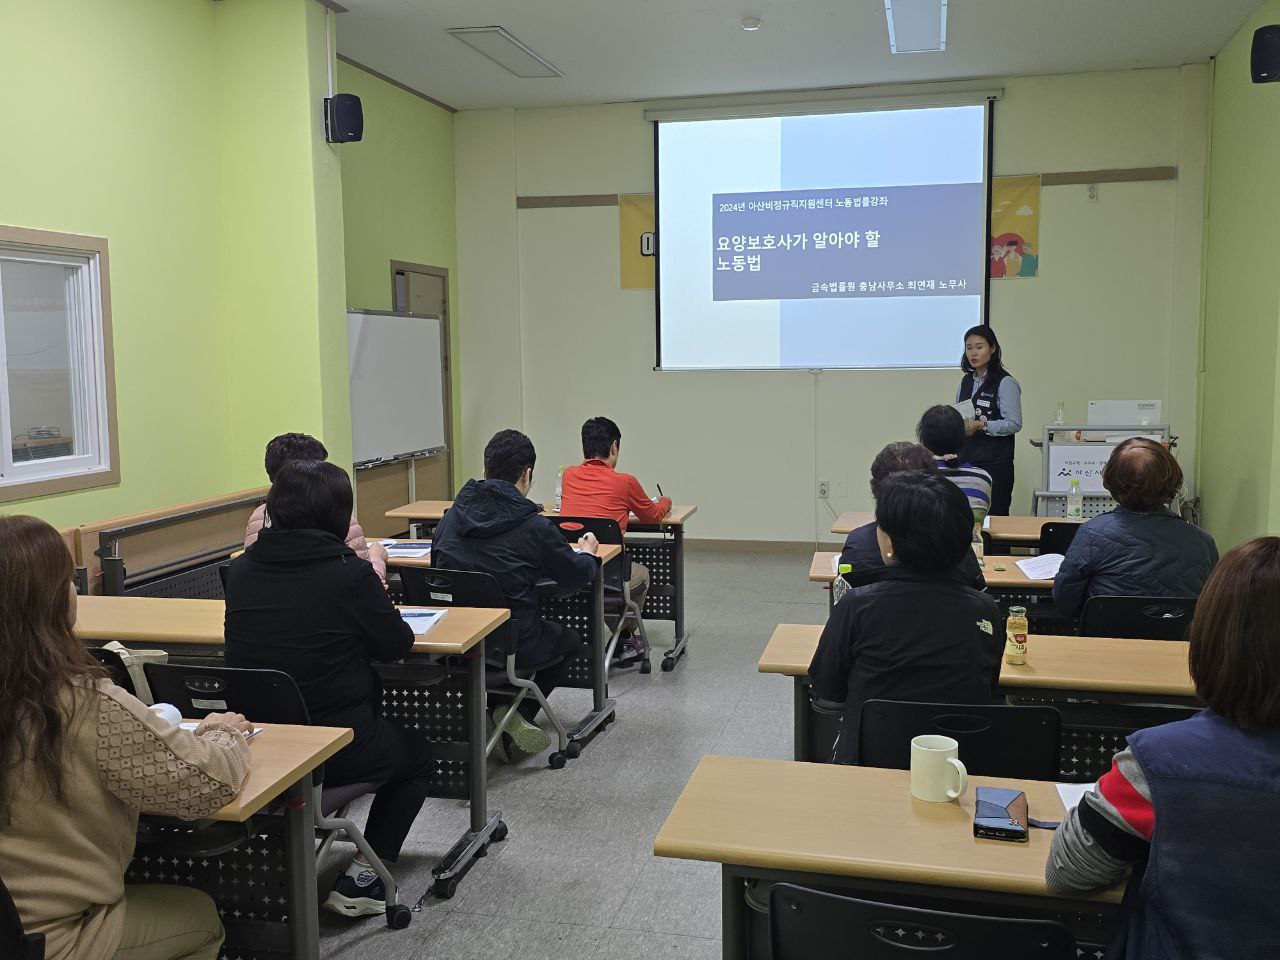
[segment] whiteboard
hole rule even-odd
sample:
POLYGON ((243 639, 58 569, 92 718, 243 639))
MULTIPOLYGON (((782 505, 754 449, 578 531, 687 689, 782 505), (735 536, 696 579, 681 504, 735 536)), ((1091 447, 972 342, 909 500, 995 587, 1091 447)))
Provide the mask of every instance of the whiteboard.
POLYGON ((351 309, 347 314, 353 459, 356 465, 446 448, 445 433, 441 320, 437 317, 417 316, 351 309))

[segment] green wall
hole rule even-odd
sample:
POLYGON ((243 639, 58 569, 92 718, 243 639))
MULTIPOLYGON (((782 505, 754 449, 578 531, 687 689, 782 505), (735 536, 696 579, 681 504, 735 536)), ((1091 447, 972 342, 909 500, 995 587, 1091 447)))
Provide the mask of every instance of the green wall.
MULTIPOLYGON (((448 268, 451 339, 455 353, 458 349, 457 255, 455 211, 453 114, 345 62, 338 63, 338 88, 361 97, 365 123, 363 141, 343 148, 342 182, 347 298, 349 306, 385 310, 393 308, 389 261, 398 260, 448 268)), ((461 438, 460 371, 456 361, 452 370, 454 437, 456 448, 461 438)), ((455 448, 455 464, 462 463, 455 448)))
POLYGON ((1280 153, 1280 87, 1250 83, 1249 57, 1252 33, 1260 25, 1280 21, 1280 0, 1268 0, 1223 49, 1215 62, 1205 271, 1206 289, 1202 366, 1201 446, 1199 485, 1203 499, 1205 524, 1223 550, 1253 536, 1280 529, 1280 498, 1273 493, 1280 447, 1276 414, 1280 315, 1280 270, 1276 269, 1275 230, 1280 221, 1280 181, 1274 160, 1280 153))
POLYGON ((340 464, 350 459, 338 153, 321 141, 320 102, 324 87, 324 9, 311 0, 118 0, 6 0, 0 39, 0 89, 8 90, 0 173, 0 224, 107 237, 110 247, 121 483, 110 487, 0 505, 2 511, 35 513, 62 527, 260 485, 262 443, 282 429, 320 433, 340 464))

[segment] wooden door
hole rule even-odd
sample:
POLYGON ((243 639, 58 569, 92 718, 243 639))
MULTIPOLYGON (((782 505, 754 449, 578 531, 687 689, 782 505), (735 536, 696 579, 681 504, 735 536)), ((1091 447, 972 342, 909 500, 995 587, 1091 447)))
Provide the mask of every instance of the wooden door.
POLYGON ((415 499, 451 499, 454 493, 453 478, 454 451, 451 374, 451 342, 449 318, 449 274, 446 268, 400 261, 391 261, 394 311, 441 317, 444 340, 442 346, 442 372, 444 395, 445 434, 447 449, 445 455, 421 459, 415 466, 415 499))

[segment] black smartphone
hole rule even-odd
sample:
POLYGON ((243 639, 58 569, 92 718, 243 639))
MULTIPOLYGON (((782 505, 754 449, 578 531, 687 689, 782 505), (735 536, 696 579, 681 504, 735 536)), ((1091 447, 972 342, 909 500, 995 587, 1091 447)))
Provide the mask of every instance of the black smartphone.
POLYGON ((1028 804, 1025 792, 1008 788, 977 787, 974 826, 974 837, 1026 843, 1029 839, 1028 804))

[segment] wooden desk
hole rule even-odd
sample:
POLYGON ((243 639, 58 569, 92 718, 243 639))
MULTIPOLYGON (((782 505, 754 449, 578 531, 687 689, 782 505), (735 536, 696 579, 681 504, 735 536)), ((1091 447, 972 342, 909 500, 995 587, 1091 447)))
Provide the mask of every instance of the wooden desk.
MULTIPOLYGON (((388 556, 387 567, 405 567, 428 568, 432 567, 431 554, 420 558, 388 556)), ((618 557, 622 551, 621 545, 615 544, 600 544, 597 555, 602 564, 606 564, 618 557)), ((383 542, 393 542, 400 543, 417 541, 391 539, 393 540, 383 542)))
POLYGON ((1114 888, 1092 898, 1065 900, 1049 895, 1043 876, 1053 832, 1033 830, 1027 844, 975 839, 971 833, 976 785, 1025 789, 1033 817, 1059 821, 1065 814, 1053 783, 972 777, 967 793, 956 803, 926 803, 910 796, 908 771, 716 756, 703 757, 657 836, 653 852, 658 856, 722 863, 723 957, 746 958, 756 954, 744 892, 748 880, 845 887, 870 900, 923 895, 943 907, 976 900, 1003 906, 1034 917, 1048 911, 1113 916, 1122 891, 1114 888))
MULTIPOLYGON (((1082 522, 1059 517, 1015 516, 991 516, 983 528, 990 534, 993 543, 1011 546, 1029 546, 1038 544, 1042 525, 1047 522, 1063 523, 1082 522)), ((853 530, 874 520, 874 513, 867 511, 850 511, 841 514, 830 529, 832 533, 846 535, 853 530)))
MULTIPOLYGON (((663 657, 662 666, 663 671, 671 671, 686 651, 689 633, 686 628, 684 576, 684 526, 697 511, 697 507, 690 505, 673 505, 666 517, 652 523, 641 522, 633 517, 628 524, 626 544, 628 554, 632 560, 644 564, 650 571, 650 588, 643 613, 646 619, 672 620, 674 624, 675 642, 663 657), (645 536, 658 533, 659 537, 645 536)), ((415 528, 435 526, 453 501, 424 500, 414 502, 387 512, 385 517, 409 521, 413 535, 422 536, 425 531, 415 528)), ((553 510, 543 512, 549 517, 557 516, 553 510)))
POLYGON ((166 844, 167 833, 162 826, 154 841, 138 849, 125 877, 129 882, 174 883, 199 888, 210 894, 226 917, 227 956, 250 955, 265 942, 296 960, 318 958, 318 909, 311 773, 353 739, 349 728, 260 724, 262 732, 249 742, 251 757, 249 773, 237 798, 213 816, 217 821, 246 822, 277 800, 285 801, 278 813, 257 818, 255 839, 220 854, 194 857, 178 848, 170 851, 166 844), (227 875, 255 878, 255 905, 252 913, 243 915, 244 892, 226 881, 227 875))
MULTIPOLYGON (((76 633, 82 640, 98 642, 118 641, 126 645, 157 647, 170 646, 222 647, 225 604, 220 600, 98 596, 79 597, 76 633)), ((415 639, 412 653, 423 655, 464 655, 510 617, 509 609, 449 608, 446 617, 426 635, 415 639)))
POLYGON ((834 582, 836 574, 833 564, 841 554, 837 551, 833 552, 819 551, 814 553, 808 576, 809 581, 827 584, 834 582))
POLYGON ((348 728, 270 724, 255 724, 262 732, 249 741, 251 760, 249 774, 237 798, 214 815, 214 820, 244 822, 316 769, 353 740, 353 731, 348 728))
MULTIPOLYGON (((1155 703, 1192 707, 1200 706, 1188 671, 1188 644, 1184 641, 1155 641, 1114 638, 1033 635, 1029 637, 1028 664, 1016 666, 1001 662, 1000 689, 1007 696, 1038 698, 1083 698, 1104 703, 1155 703)), ((798 761, 823 758, 832 741, 840 712, 813 703, 807 674, 823 628, 818 625, 781 624, 776 627, 758 663, 758 672, 779 674, 793 678, 793 752, 798 761)))

